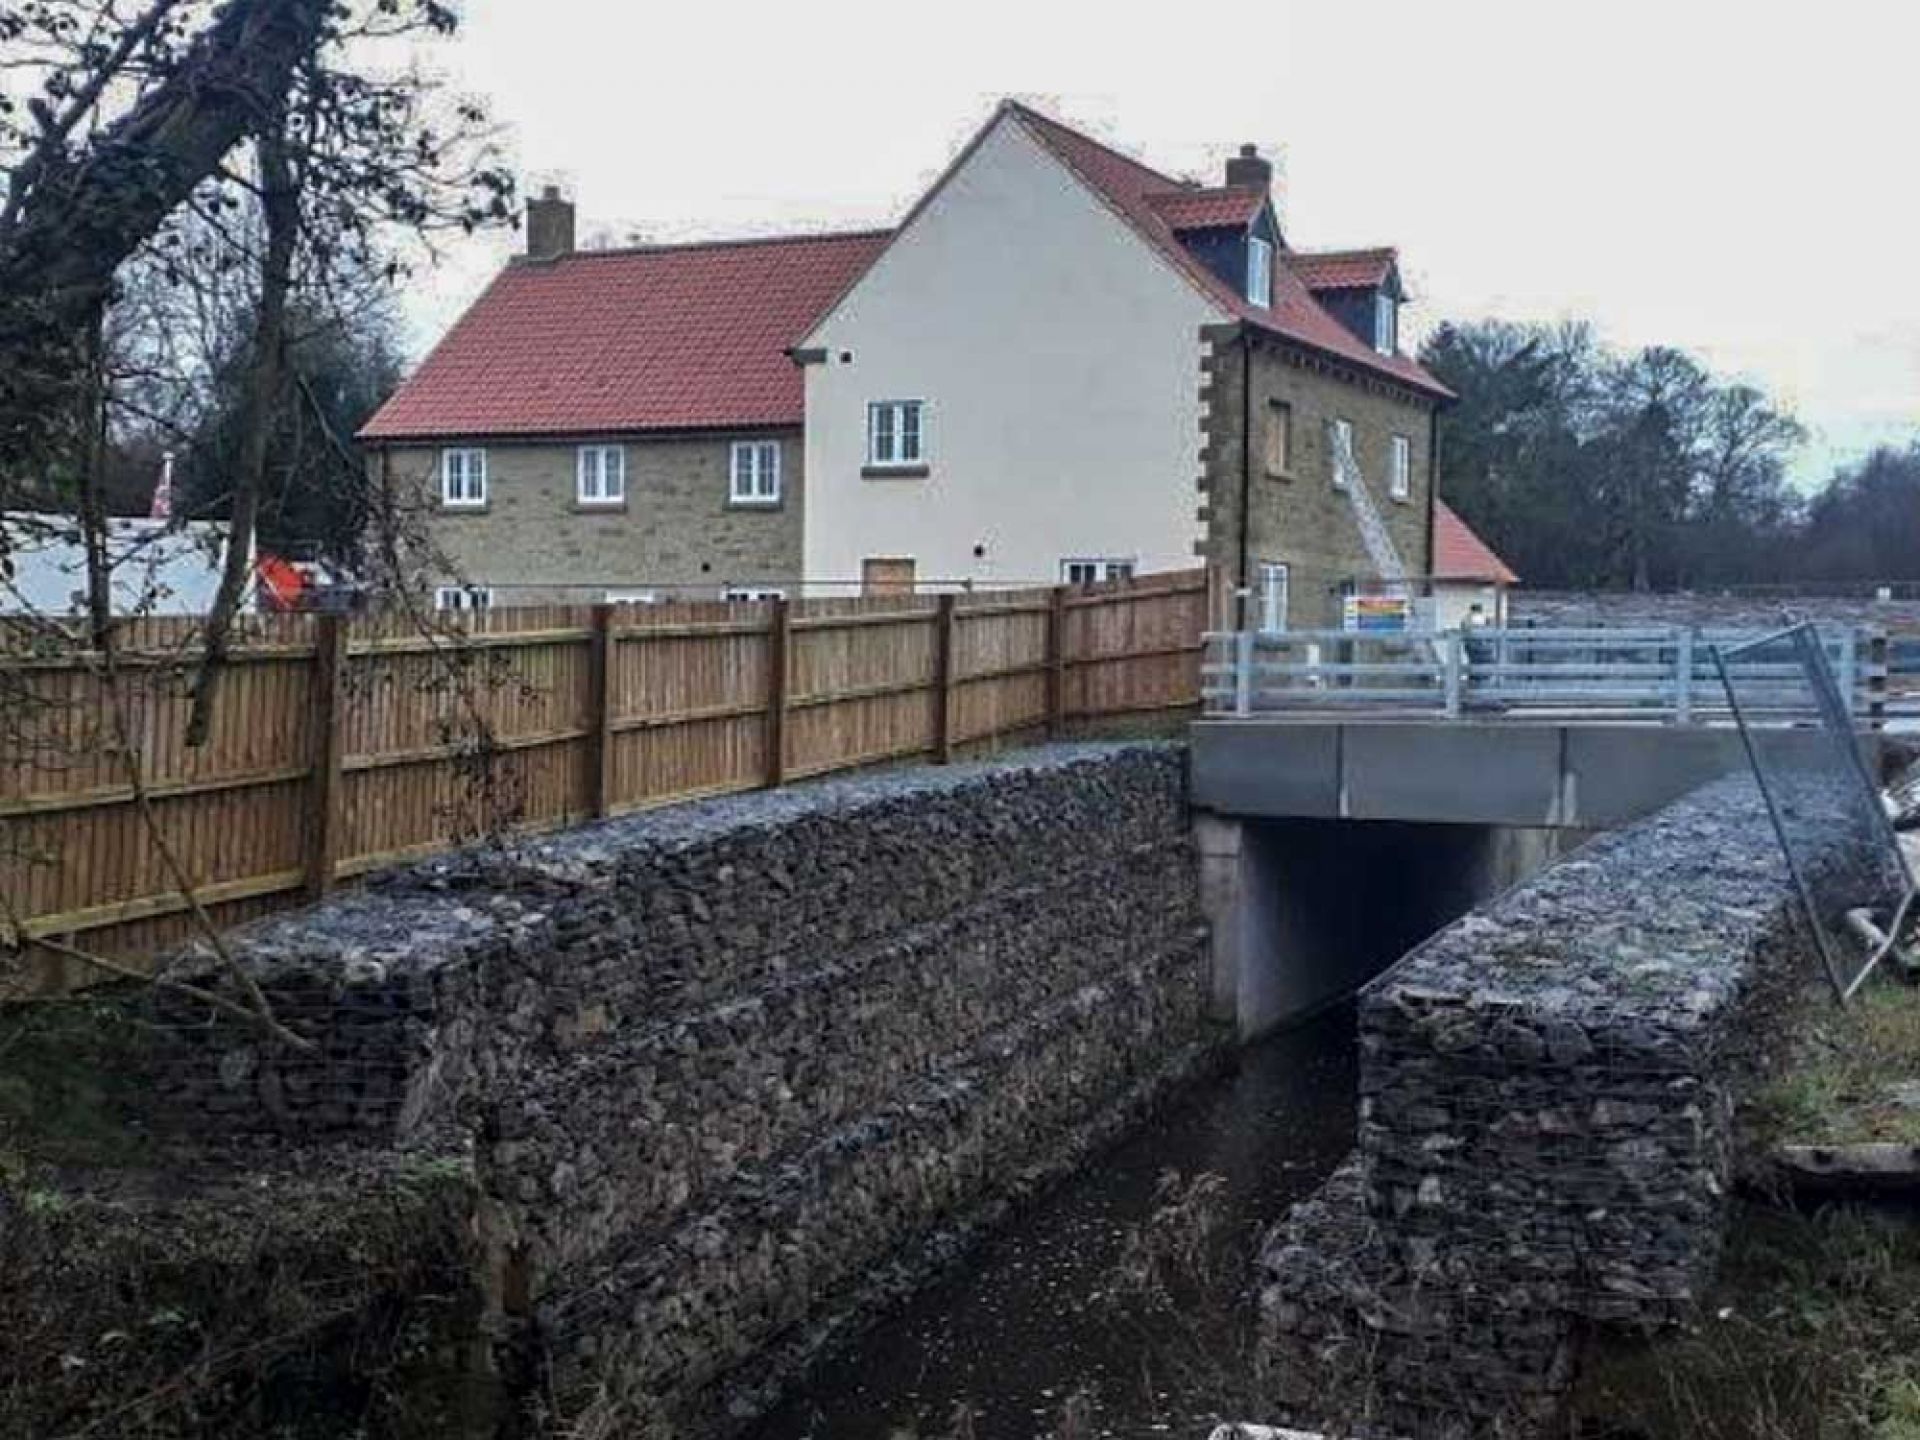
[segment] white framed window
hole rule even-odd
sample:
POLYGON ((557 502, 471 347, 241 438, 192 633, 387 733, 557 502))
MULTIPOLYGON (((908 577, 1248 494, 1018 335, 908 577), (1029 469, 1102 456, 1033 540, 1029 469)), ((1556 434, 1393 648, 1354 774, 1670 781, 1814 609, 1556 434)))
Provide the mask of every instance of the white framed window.
POLYGON ((1409 500, 1411 495, 1411 443, 1408 437, 1396 434, 1391 437, 1390 450, 1389 493, 1393 499, 1404 502, 1409 500))
POLYGON ((1248 236, 1247 249, 1246 296, 1250 303, 1270 309, 1272 301, 1273 246, 1270 242, 1257 236, 1248 236))
POLYGON ((477 448, 457 448, 440 451, 440 479, 442 508, 479 508, 487 505, 487 451, 477 448))
POLYGON ((621 446, 591 445, 579 447, 577 453, 576 482, 576 500, 580 506, 617 506, 625 503, 625 448, 621 446))
POLYGON ((604 603, 612 605, 650 605, 658 603, 658 596, 654 591, 607 590, 604 596, 604 603))
POLYGON ((435 606, 437 611, 448 612, 485 610, 492 608, 494 601, 494 591, 489 587, 463 586, 442 586, 435 589, 435 606))
POLYGON ((1060 570, 1062 583, 1077 586, 1131 579, 1135 571, 1135 561, 1131 559, 1107 558, 1074 558, 1062 560, 1060 570))
POLYGON ((1391 355, 1397 351, 1397 303, 1386 290, 1376 291, 1375 308, 1375 348, 1380 354, 1391 355))
POLYGON ((1261 562, 1257 568, 1257 619, 1259 631, 1278 632, 1287 630, 1288 620, 1290 573, 1288 564, 1280 562, 1261 562))
POLYGON ((1347 489, 1345 464, 1358 464, 1354 449, 1352 424, 1348 419, 1336 418, 1332 423, 1331 483, 1335 489, 1347 489))
POLYGON ((729 602, 743 602, 748 603, 778 600, 784 598, 785 593, 783 589, 776 587, 732 586, 725 589, 722 597, 729 602))
POLYGON ((781 498, 780 460, 781 448, 778 441, 738 441, 731 445, 729 499, 733 505, 777 505, 781 498))
POLYGON ((877 467, 918 465, 925 462, 924 402, 919 399, 871 402, 868 407, 868 464, 877 467))

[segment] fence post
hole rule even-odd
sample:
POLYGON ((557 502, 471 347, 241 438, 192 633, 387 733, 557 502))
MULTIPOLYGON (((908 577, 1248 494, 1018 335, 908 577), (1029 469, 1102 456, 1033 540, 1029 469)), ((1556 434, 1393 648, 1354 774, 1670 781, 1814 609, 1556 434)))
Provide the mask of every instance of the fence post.
POLYGON ((1253 687, 1254 633, 1249 630, 1242 629, 1234 633, 1234 651, 1235 715, 1248 716, 1252 711, 1253 687))
POLYGON ((614 678, 613 605, 601 602, 592 608, 588 682, 589 808, 593 818, 606 818, 612 811, 613 766, 612 761, 615 682, 614 678))
POLYGON ((1676 724, 1690 724, 1692 717, 1692 688, 1694 672, 1695 632, 1691 627, 1679 627, 1675 633, 1675 670, 1674 717, 1676 724))
POLYGON ((320 615, 316 637, 315 667, 310 678, 311 785, 306 821, 305 892, 314 901, 328 893, 335 882, 341 823, 344 734, 341 715, 348 651, 345 617, 335 612, 320 615))
POLYGON ((790 602, 782 595, 772 601, 768 651, 767 757, 766 783, 769 788, 778 788, 786 782, 787 725, 789 710, 790 667, 789 657, 791 630, 790 602))
POLYGON ((1889 672, 1889 645, 1887 631, 1879 626, 1868 630, 1867 708, 1869 728, 1877 732, 1884 729, 1889 672))
POLYGON ((1461 709, 1463 639, 1458 629, 1446 633, 1443 658, 1444 710, 1447 717, 1458 718, 1461 709))
POLYGON ((1054 740, 1061 738, 1065 731, 1067 614, 1066 609, 1066 586, 1056 584, 1050 591, 1047 628, 1046 665, 1046 727, 1048 738, 1054 740))
POLYGON ((956 597, 951 591, 938 595, 935 616, 934 653, 934 727, 933 760, 939 764, 950 764, 953 756, 952 725, 952 703, 954 684, 954 643, 956 620, 956 597))

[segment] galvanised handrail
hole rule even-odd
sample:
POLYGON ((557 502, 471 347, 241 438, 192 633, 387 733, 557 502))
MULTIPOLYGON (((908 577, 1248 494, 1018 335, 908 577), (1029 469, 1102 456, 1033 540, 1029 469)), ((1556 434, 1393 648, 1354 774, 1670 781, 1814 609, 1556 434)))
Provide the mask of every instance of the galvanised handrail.
MULTIPOLYGON (((1285 711, 1349 711, 1369 708, 1457 717, 1465 713, 1581 715, 1660 719, 1671 723, 1722 722, 1731 718, 1710 652, 1746 643, 1757 631, 1663 627, 1611 628, 1475 628, 1440 631, 1293 630, 1208 632, 1202 674, 1203 699, 1208 715, 1247 715, 1285 711)), ((1863 658, 1874 653, 1871 634, 1836 628, 1822 634, 1837 679, 1857 714, 1878 713, 1886 667, 1863 658)), ((1812 709, 1800 666, 1747 660, 1739 672, 1750 707, 1775 720, 1796 718, 1812 709)))

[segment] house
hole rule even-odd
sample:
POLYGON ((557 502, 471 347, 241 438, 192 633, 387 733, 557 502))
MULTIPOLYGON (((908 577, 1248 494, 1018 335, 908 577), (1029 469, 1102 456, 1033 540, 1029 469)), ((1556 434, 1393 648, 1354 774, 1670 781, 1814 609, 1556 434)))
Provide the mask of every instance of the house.
POLYGON ((449 581, 437 588, 442 607, 567 600, 646 600, 676 596, 755 598, 793 586, 801 576, 804 481, 802 377, 785 353, 791 342, 879 250, 885 231, 588 251, 575 248, 575 207, 550 188, 528 205, 526 254, 509 264, 359 435, 380 482, 420 504, 449 581))
POLYGON ((572 249, 572 209, 551 193, 529 208, 529 255, 510 266, 364 433, 385 476, 428 487, 435 537, 483 597, 563 582, 618 596, 626 588, 870 590, 1096 581, 1206 561, 1225 577, 1240 613, 1270 625, 1334 625, 1356 580, 1426 575, 1432 563, 1434 416, 1449 392, 1399 347, 1402 276, 1393 250, 1303 251, 1290 244, 1272 195, 1270 163, 1246 146, 1208 186, 1164 174, 1027 106, 1005 101, 894 231, 588 254, 572 249), (774 455, 775 491, 762 495, 759 453, 774 455))
POLYGON ((1520 578, 1443 500, 1435 499, 1434 572, 1431 578, 1435 628, 1454 629, 1471 622, 1476 606, 1484 624, 1504 626, 1508 620, 1507 592, 1520 578))
POLYGON ((806 447, 810 480, 805 566, 808 577, 886 574, 942 583, 1081 582, 1206 561, 1222 569, 1266 624, 1337 624, 1342 585, 1381 567, 1356 511, 1376 494, 1391 568, 1418 575, 1429 565, 1433 416, 1449 392, 1398 348, 1398 308, 1404 296, 1393 251, 1302 254, 1288 244, 1271 193, 1271 166, 1248 146, 1228 163, 1220 185, 1201 186, 1163 174, 1026 106, 1007 101, 916 206, 869 266, 795 348, 807 370, 806 447), (1337 444, 1350 448, 1362 496, 1332 456, 1337 444))

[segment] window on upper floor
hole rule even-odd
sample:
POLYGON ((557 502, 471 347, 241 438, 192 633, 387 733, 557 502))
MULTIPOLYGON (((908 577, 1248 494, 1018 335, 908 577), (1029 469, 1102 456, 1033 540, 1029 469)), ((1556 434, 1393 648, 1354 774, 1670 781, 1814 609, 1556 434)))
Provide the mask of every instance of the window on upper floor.
POLYGON ((1292 458, 1291 433, 1292 409, 1286 401, 1273 400, 1268 403, 1264 441, 1264 468, 1269 477, 1285 477, 1290 475, 1292 458))
POLYGON ((1253 304, 1265 308, 1271 308, 1272 292, 1273 247, 1271 242, 1257 236, 1249 236, 1247 246, 1246 298, 1253 304))
POLYGON ((617 506, 625 503, 625 448, 620 446, 593 445, 580 447, 577 452, 576 483, 576 500, 580 506, 617 506))
POLYGON ((918 466, 925 463, 924 402, 919 400, 891 400, 870 403, 868 409, 868 465, 876 467, 895 467, 918 466))
POLYGON ((783 589, 775 587, 747 586, 729 586, 723 592, 724 600, 735 603, 756 603, 783 599, 785 594, 783 589))
POLYGON ((778 441, 739 441, 731 446, 729 501, 736 506, 776 506, 781 500, 780 447, 778 441))
POLYGON ((1380 354, 1390 355, 1397 351, 1397 317, 1398 303, 1389 292, 1384 289, 1376 293, 1375 300, 1374 346, 1380 354))
POLYGON ((1357 464, 1354 449, 1352 424, 1348 419, 1336 418, 1331 422, 1330 474, 1333 487, 1339 489, 1347 489, 1347 467, 1357 464))
POLYGON ((476 448, 459 448, 440 451, 440 492, 442 508, 483 508, 488 502, 486 450, 476 448))
POLYGON ((1391 498, 1404 502, 1411 498, 1411 442, 1407 436, 1396 434, 1391 437, 1390 448, 1389 491, 1391 498))

